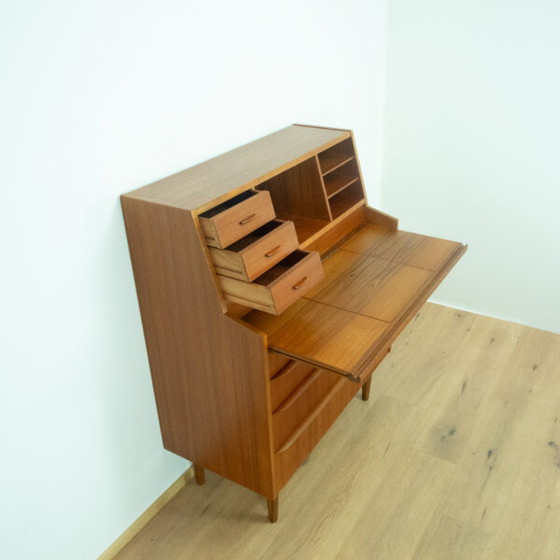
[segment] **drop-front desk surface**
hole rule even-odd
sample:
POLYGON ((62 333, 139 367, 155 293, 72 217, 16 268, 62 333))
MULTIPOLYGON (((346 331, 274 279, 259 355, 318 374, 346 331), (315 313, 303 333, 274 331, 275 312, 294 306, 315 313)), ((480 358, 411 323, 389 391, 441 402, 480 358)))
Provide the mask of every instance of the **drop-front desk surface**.
POLYGON ((205 467, 266 497, 270 521, 278 517, 278 493, 360 388, 367 401, 373 371, 389 351, 393 342, 467 248, 459 243, 398 230, 398 220, 367 206, 355 145, 350 131, 295 125, 121 197, 164 446, 193 462, 198 483, 203 483, 205 467))

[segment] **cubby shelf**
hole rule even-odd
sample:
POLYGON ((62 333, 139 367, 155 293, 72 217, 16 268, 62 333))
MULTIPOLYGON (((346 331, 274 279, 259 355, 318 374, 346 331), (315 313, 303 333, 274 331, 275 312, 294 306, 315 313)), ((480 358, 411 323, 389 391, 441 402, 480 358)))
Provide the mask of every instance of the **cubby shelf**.
POLYGON ((337 218, 356 205, 363 202, 364 198, 360 182, 355 182, 352 186, 344 189, 329 200, 333 219, 337 218))
POLYGON ((331 198, 359 180, 359 177, 350 175, 340 177, 335 181, 326 185, 327 197, 331 198))
POLYGON ((321 170, 323 176, 327 175, 333 171, 337 169, 343 165, 355 159, 354 155, 349 156, 342 154, 335 154, 330 157, 325 157, 321 163, 321 170))

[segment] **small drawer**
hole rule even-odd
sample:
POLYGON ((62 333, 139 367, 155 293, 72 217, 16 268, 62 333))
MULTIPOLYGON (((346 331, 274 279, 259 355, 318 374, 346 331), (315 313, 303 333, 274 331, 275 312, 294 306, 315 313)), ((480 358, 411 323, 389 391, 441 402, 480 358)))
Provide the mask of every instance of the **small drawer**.
POLYGON ((275 214, 270 195, 267 191, 257 191, 248 190, 203 213, 199 217, 201 228, 207 244, 212 247, 225 248, 261 226, 275 218, 275 214))
POLYGON ((273 413, 280 405, 301 383, 315 369, 312 365, 294 360, 289 360, 272 378, 270 382, 271 402, 273 413))
POLYGON ((278 315, 308 291, 323 278, 324 275, 319 253, 296 250, 266 272, 250 283, 227 277, 218 275, 223 292, 230 301, 241 304, 273 314, 278 315))
POLYGON ((208 248, 217 273, 249 282, 255 279, 292 252, 298 248, 298 240, 293 222, 289 221, 272 220, 234 243, 226 249, 208 248))

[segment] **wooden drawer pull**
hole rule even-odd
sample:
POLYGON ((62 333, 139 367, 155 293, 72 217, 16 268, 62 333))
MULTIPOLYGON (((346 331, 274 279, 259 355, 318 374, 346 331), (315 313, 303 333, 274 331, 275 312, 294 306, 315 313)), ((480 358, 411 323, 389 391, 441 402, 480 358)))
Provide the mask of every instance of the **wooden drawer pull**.
POLYGON ((279 413, 289 408, 305 393, 306 389, 312 385, 321 374, 320 370, 316 367, 310 374, 310 375, 303 380, 288 396, 278 407, 274 412, 279 413))
POLYGON ((248 216, 240 221, 239 220, 239 225, 245 225, 250 222, 256 217, 256 213, 253 213, 248 216))
POLYGON ((295 361, 291 360, 289 362, 278 371, 277 371, 271 379, 272 380, 277 380, 282 377, 292 372, 293 372, 293 370, 297 368, 299 364, 295 361))
POLYGON ((294 431, 276 452, 278 455, 284 452, 294 444, 297 439, 301 436, 329 403, 341 386, 346 381, 341 377, 333 386, 323 400, 310 413, 294 431))
POLYGON ((278 245, 270 251, 264 254, 266 258, 270 258, 273 256, 278 253, 282 246, 280 245, 278 245))
POLYGON ((308 278, 307 275, 300 280, 293 286, 292 287, 293 290, 297 290, 299 289, 304 285, 308 278))

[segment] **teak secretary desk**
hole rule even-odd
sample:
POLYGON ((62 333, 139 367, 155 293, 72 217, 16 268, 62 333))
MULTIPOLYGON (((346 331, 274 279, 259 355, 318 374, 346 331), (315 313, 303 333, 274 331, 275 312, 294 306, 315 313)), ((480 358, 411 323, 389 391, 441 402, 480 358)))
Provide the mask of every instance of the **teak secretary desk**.
POLYGON ((203 484, 205 467, 268 498, 269 520, 277 520, 279 492, 361 387, 363 400, 368 398, 372 372, 389 351, 394 340, 465 251, 462 244, 398 230, 396 219, 367 206, 352 132, 344 130, 294 125, 121 197, 162 435, 165 448, 193 462, 197 481, 203 484))

